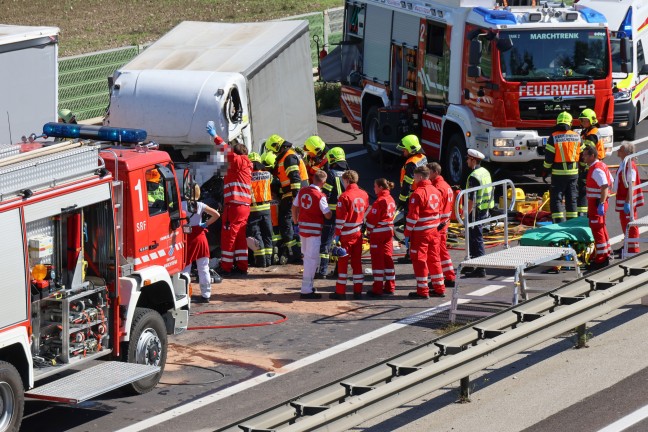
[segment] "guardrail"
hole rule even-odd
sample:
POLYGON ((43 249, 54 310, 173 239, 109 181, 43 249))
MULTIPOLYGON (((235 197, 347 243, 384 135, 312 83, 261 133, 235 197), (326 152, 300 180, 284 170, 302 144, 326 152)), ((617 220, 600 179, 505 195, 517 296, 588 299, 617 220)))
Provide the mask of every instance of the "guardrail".
POLYGON ((284 431, 288 432, 322 430, 331 431, 343 431, 452 383, 460 381, 462 396, 469 396, 470 375, 568 331, 578 329, 579 335, 584 335, 586 323, 640 298, 648 295, 648 251, 572 282, 536 298, 471 324, 445 336, 438 338, 398 356, 293 399, 287 400, 269 409, 217 430, 223 432, 245 431, 250 432, 284 431))

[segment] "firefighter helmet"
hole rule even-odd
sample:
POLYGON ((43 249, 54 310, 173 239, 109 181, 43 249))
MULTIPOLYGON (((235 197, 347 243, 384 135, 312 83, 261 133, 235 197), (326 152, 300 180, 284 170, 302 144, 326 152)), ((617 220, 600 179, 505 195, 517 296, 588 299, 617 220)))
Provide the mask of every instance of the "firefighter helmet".
POLYGON ((579 117, 579 119, 587 119, 590 123, 590 125, 594 125, 598 123, 594 110, 587 108, 582 111, 579 117))
POLYGON ((147 171, 145 175, 146 179, 147 182, 154 183, 159 183, 161 177, 160 173, 158 169, 152 169, 148 171, 147 171))
POLYGON ((276 159, 276 154, 270 151, 266 152, 261 155, 261 160, 264 165, 268 168, 273 168, 275 167, 276 159))
POLYGON ((313 135, 308 138, 304 143, 304 150, 308 153, 314 156, 322 152, 325 148, 325 143, 318 135, 313 135))
POLYGON ((565 124, 571 127, 573 118, 571 114, 566 111, 564 111, 558 114, 556 124, 565 124))
POLYGON ((422 148, 416 135, 411 134, 402 138, 401 142, 395 147, 400 150, 406 150, 410 153, 414 153, 420 150, 422 148))
POLYGON ((58 112, 58 117, 65 123, 70 123, 70 122, 75 116, 71 110, 67 109, 59 109, 58 112))
POLYGON ((332 149, 327 152, 326 157, 330 165, 341 161, 345 161, 347 159, 346 158, 344 150, 340 147, 333 147, 332 149))
POLYGON ((273 134, 266 140, 265 145, 266 150, 269 151, 277 153, 279 150, 281 146, 285 141, 282 137, 276 134, 273 134))
POLYGON ((256 152, 252 152, 248 154, 248 159, 253 162, 262 162, 260 154, 256 152))

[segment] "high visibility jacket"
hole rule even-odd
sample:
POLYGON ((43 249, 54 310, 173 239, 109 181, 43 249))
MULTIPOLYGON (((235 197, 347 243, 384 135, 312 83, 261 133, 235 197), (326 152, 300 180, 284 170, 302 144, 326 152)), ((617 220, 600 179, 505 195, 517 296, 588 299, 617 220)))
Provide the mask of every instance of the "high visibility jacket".
POLYGON ((441 195, 442 201, 439 217, 441 223, 449 221, 453 211, 454 199, 454 192, 448 183, 444 179, 440 174, 435 179, 431 181, 433 186, 438 190, 441 195))
POLYGON ((327 152, 323 152, 321 155, 315 156, 306 155, 304 158, 304 161, 307 171, 309 182, 313 183, 314 174, 319 170, 323 170, 327 163, 327 160, 325 156, 327 152))
MULTIPOLYGON (((622 211, 627 199, 629 189, 626 185, 626 171, 622 163, 617 172, 617 178, 616 183, 617 187, 616 198, 616 203, 615 207, 616 211, 622 211)), ((637 186, 633 187, 632 206, 635 209, 644 205, 644 198, 642 189, 637 186)), ((638 180, 639 176, 635 162, 632 159, 631 164, 631 169, 634 171, 636 180, 638 180)), ((639 183, 639 181, 635 181, 635 183, 639 183)))
POLYGON ((272 198, 271 192, 272 174, 269 172, 261 170, 252 171, 252 203, 250 211, 265 211, 270 210, 270 202, 272 198))
POLYGON ((424 231, 438 228, 440 221, 440 211, 442 203, 441 193, 436 189, 427 178, 418 183, 417 187, 410 197, 408 206, 408 211, 406 219, 406 225, 404 233, 405 237, 410 237, 413 232, 424 231))
POLYGON ((396 204, 389 191, 390 190, 382 190, 373 204, 370 211, 367 215, 366 222, 368 233, 393 232, 394 224, 394 217, 396 209, 396 204))
POLYGON ((600 199, 601 193, 601 186, 598 185, 594 179, 593 175, 595 170, 600 169, 605 173, 607 179, 607 183, 610 191, 614 183, 608 168, 606 164, 599 160, 598 160, 589 167, 588 173, 586 181, 586 196, 588 200, 593 199, 600 199))
POLYGON ((364 221, 365 214, 369 206, 369 199, 367 193, 363 190, 359 188, 357 184, 349 184, 348 188, 341 194, 338 200, 336 211, 336 221, 335 236, 343 236, 352 235, 359 232, 364 221))
POLYGON ((160 201, 165 202, 164 188, 162 184, 163 183, 158 183, 158 187, 157 187, 153 190, 149 190, 147 194, 148 201, 150 205, 154 204, 156 201, 160 201))
POLYGON ((545 149, 545 160, 543 166, 546 170, 550 168, 552 176, 578 176, 578 163, 583 147, 579 135, 569 129, 568 131, 554 131, 548 140, 545 149))
POLYGON ((597 159, 602 160, 605 158, 606 154, 604 143, 597 127, 592 125, 589 129, 583 129, 581 132, 581 141, 585 141, 587 140, 595 143, 597 151, 597 159))
POLYGON ((218 135, 213 141, 218 145, 223 145, 228 164, 227 171, 224 178, 223 195, 225 204, 231 203, 247 205, 251 205, 251 184, 252 162, 248 159, 247 155, 241 155, 235 154, 232 150, 218 135))
POLYGON ((326 197, 319 188, 313 185, 302 188, 298 193, 297 200, 300 209, 298 218, 299 232, 300 236, 307 237, 320 237, 321 235, 324 219, 323 214, 319 206, 320 200, 326 197))
POLYGON ((281 184, 282 198, 295 197, 297 193, 300 189, 308 184, 308 176, 305 164, 299 156, 293 149, 289 149, 284 154, 277 162, 277 176, 281 184))
MULTIPOLYGON (((494 207, 494 200, 492 186, 478 190, 476 193, 475 204, 479 210, 487 210, 494 207)), ((481 166, 472 171, 468 178, 467 188, 469 188, 471 177, 475 178, 480 185, 484 185, 492 183, 491 176, 487 169, 481 166)))
POLYGON ((327 178, 326 182, 323 186, 323 191, 327 197, 330 211, 336 211, 338 198, 345 190, 344 185, 341 179, 343 172, 349 169, 347 162, 338 162, 332 166, 328 165, 325 166, 325 171, 327 174, 327 178))
POLYGON ((401 169, 400 178, 400 183, 401 189, 399 197, 399 201, 402 205, 406 205, 408 198, 412 191, 412 187, 414 180, 414 170, 418 167, 427 164, 427 159, 425 155, 421 153, 415 153, 417 154, 410 155, 401 169))

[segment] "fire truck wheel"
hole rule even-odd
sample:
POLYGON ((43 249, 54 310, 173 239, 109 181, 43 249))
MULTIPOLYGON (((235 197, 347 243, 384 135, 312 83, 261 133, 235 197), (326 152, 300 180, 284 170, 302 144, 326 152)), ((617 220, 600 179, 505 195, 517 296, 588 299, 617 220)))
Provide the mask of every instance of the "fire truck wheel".
POLYGON ((24 389, 22 380, 19 373, 13 365, 0 360, 0 431, 16 432, 19 431, 23 415, 24 405, 24 389))
POLYGON ((445 180, 451 185, 458 185, 463 187, 465 183, 465 176, 467 172, 466 161, 467 153, 465 141, 462 135, 458 133, 454 133, 449 140, 447 149, 444 153, 443 161, 444 161, 443 171, 445 180))
POLYGON ((126 349, 123 350, 124 361, 134 363, 160 366, 161 371, 154 375, 140 380, 123 387, 127 393, 136 395, 146 393, 152 390, 158 383, 163 373, 166 361, 167 353, 167 336, 165 324, 161 316, 157 311, 146 308, 137 308, 135 312, 132 324, 130 338, 126 349))
POLYGON ((378 108, 377 106, 371 106, 366 115, 363 127, 363 143, 371 159, 375 161, 379 160, 380 154, 380 150, 378 146, 379 119, 378 108))

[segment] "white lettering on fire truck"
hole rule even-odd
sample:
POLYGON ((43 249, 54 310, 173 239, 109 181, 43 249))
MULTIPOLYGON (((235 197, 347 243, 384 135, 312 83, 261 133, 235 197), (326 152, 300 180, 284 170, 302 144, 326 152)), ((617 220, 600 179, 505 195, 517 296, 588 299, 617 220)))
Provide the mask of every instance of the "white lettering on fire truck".
POLYGON ((570 96, 595 95, 595 84, 541 84, 539 85, 521 85, 519 88, 519 96, 524 97, 551 96, 570 96))
POLYGON ((141 232, 146 230, 146 221, 136 222, 136 230, 137 232, 141 232))
POLYGON ((530 33, 530 40, 547 40, 568 39, 579 39, 579 33, 564 33, 530 33))

